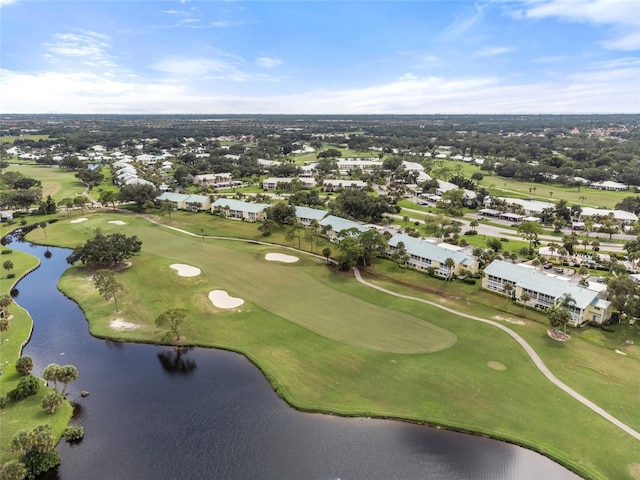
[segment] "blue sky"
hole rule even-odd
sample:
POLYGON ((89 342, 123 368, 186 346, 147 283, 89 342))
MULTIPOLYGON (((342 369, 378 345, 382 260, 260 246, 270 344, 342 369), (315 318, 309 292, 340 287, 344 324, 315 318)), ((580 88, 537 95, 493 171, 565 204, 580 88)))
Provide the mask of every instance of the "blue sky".
POLYGON ((613 0, 365 1, 58 1, 0 0, 0 113, 223 113, 358 114, 570 113, 640 113, 640 0, 613 0))

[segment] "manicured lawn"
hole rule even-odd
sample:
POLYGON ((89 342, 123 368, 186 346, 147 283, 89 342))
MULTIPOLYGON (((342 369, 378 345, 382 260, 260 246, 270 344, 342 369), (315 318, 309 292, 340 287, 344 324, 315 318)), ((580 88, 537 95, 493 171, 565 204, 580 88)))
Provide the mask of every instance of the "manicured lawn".
MULTIPOLYGON (((350 277, 334 273, 323 261, 304 258, 294 265, 266 262, 263 255, 279 248, 185 236, 129 215, 93 214, 87 222, 76 224, 61 221, 48 227, 50 243, 73 245, 86 239, 96 227, 136 235, 143 240, 143 253, 133 259, 133 266, 117 273, 126 290, 119 300, 121 312, 116 314, 112 303, 100 300, 84 268, 69 269, 59 286, 80 303, 88 318, 92 334, 123 340, 158 342, 163 333, 152 323, 158 314, 169 308, 188 307, 191 321, 183 328, 184 344, 223 347, 244 353, 261 368, 278 393, 298 408, 352 415, 398 417, 487 434, 538 449, 588 478, 630 478, 627 468, 638 461, 638 442, 550 384, 537 370, 521 348, 507 336, 493 328, 420 303, 388 296, 360 285, 350 277), (247 301, 237 312, 217 309, 208 301, 207 292, 219 288, 247 301), (186 263, 202 268, 202 275, 190 278, 180 277, 168 266, 173 263, 186 263), (424 338, 417 343, 431 353, 401 353, 398 348, 416 348, 415 336, 429 331, 441 338, 435 342, 424 338), (115 331, 109 324, 118 317, 141 328, 115 331), (392 338, 381 340, 380 335, 388 331, 389 319, 399 332, 392 338), (445 348, 447 333, 454 334, 458 341, 445 348), (107 222, 116 219, 128 222, 123 228, 107 222), (505 365, 505 370, 492 369, 493 361, 505 365)), ((425 278, 424 274, 402 269, 389 261, 381 261, 367 277, 388 288, 435 301, 452 308, 493 319, 524 320, 526 325, 508 325, 527 339, 558 377, 636 429, 640 428, 640 416, 633 407, 639 397, 640 362, 631 355, 624 356, 578 335, 566 345, 549 340, 545 317, 471 285, 425 278), (587 359, 612 378, 605 392, 594 392, 602 386, 593 370, 579 365, 587 359)), ((201 227, 209 234, 262 239, 254 224, 222 220, 209 214, 174 214, 172 221, 198 235, 201 227)))
POLYGON ((582 186, 579 192, 577 188, 556 184, 542 184, 531 182, 520 182, 496 176, 485 176, 480 184, 490 190, 491 194, 498 196, 528 198, 555 203, 561 199, 567 200, 571 204, 575 204, 592 207, 613 209, 617 203, 626 197, 636 195, 630 191, 619 192, 599 190, 582 186), (535 188, 535 191, 529 192, 529 188, 535 188))
MULTIPOLYGON (((66 402, 56 410, 54 414, 46 413, 41 406, 42 397, 51 390, 42 387, 38 394, 15 403, 8 404, 4 409, 0 409, 0 464, 20 456, 10 451, 10 440, 19 429, 32 429, 41 424, 50 424, 55 438, 60 438, 71 417, 72 407, 70 403, 66 402)), ((0 333, 0 370, 2 374, 0 378, 0 396, 4 396, 18 384, 20 377, 15 370, 15 362, 20 356, 21 346, 30 335, 33 322, 28 313, 15 303, 9 307, 10 319, 10 326, 7 332, 0 333)), ((13 253, 0 256, 2 263, 9 258, 14 264, 13 272, 18 279, 23 273, 38 265, 38 260, 33 256, 14 250, 13 253)), ((2 270, 0 285, 0 294, 8 294, 15 281, 6 278, 6 271, 2 270)))
POLYGON ((18 139, 29 140, 33 140, 37 141, 42 139, 43 140, 47 140, 51 136, 47 135, 29 134, 18 136, 14 136, 8 135, 0 137, 0 143, 8 143, 12 144, 18 139))
POLYGON ((42 182, 42 191, 43 199, 50 195, 57 202, 66 197, 72 197, 83 192, 86 188, 84 184, 74 177, 74 173, 57 167, 51 167, 31 165, 16 166, 8 167, 5 171, 19 171, 27 177, 38 179, 42 182))

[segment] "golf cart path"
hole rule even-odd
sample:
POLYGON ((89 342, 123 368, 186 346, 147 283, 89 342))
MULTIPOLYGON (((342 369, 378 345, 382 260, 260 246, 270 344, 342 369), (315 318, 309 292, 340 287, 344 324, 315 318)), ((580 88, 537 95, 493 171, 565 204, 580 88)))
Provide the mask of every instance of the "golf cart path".
POLYGON ((542 372, 544 376, 559 388, 590 409, 637 439, 640 440, 640 433, 630 427, 617 419, 603 409, 592 402, 565 384, 552 374, 535 351, 523 338, 513 331, 505 326, 494 321, 471 315, 446 307, 434 302, 419 298, 397 293, 371 283, 363 279, 358 269, 354 267, 353 270, 356 278, 361 284, 390 295, 409 300, 421 302, 441 309, 453 314, 476 321, 491 325, 505 332, 518 342, 533 361, 537 368, 542 372))
MULTIPOLYGON (((577 392, 561 381, 550 371, 536 352, 520 335, 498 322, 464 313, 425 299, 397 293, 364 280, 358 268, 353 267, 353 271, 357 281, 363 285, 389 295, 408 300, 420 302, 443 310, 458 316, 490 325, 501 330, 518 342, 533 361, 535 365, 546 378, 559 388, 584 405, 621 429, 636 439, 640 441, 640 433, 631 428, 585 397, 577 392)), ((237 238, 218 236, 207 236, 195 234, 179 228, 168 226, 147 217, 142 216, 148 221, 183 234, 195 237, 201 237, 209 239, 238 241, 288 249, 296 252, 324 260, 325 258, 317 254, 300 250, 294 248, 266 242, 237 238)))

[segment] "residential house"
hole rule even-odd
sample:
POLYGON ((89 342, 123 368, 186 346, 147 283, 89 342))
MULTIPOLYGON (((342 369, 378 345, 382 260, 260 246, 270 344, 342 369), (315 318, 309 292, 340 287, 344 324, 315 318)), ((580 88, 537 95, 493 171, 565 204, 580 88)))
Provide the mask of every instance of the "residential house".
POLYGON ((444 244, 439 245, 424 239, 402 234, 395 234, 388 242, 388 254, 391 256, 398 252, 398 247, 400 243, 404 244, 404 248, 407 255, 407 265, 420 270, 425 270, 433 268, 436 275, 447 278, 454 274, 459 275, 465 271, 476 273, 479 267, 478 260, 474 257, 467 254, 460 250, 452 250, 449 245, 444 246, 444 244), (449 258, 455 263, 451 268, 445 264, 449 258))
POLYGON ((343 190, 361 190, 367 188, 367 183, 363 181, 353 180, 335 180, 325 179, 322 186, 324 192, 333 192, 343 190))
POLYGON ((580 214, 581 219, 592 217, 605 217, 612 216, 620 225, 630 225, 638 221, 638 217, 636 214, 622 210, 611 210, 588 207, 583 207, 580 214))
POLYGON ((310 226, 313 220, 320 222, 323 218, 327 215, 328 211, 315 209, 303 206, 295 206, 296 213, 296 217, 297 221, 305 226, 305 227, 310 226))
POLYGON ((285 190, 292 189, 295 182, 298 182, 299 187, 307 189, 315 187, 317 183, 316 183, 315 179, 303 177, 304 178, 293 177, 295 178, 285 177, 272 177, 264 180, 262 184, 264 190, 276 190, 281 189, 285 190))
POLYGON ((233 199, 219 198, 211 206, 211 213, 221 213, 227 218, 235 219, 252 222, 263 221, 266 217, 265 209, 270 205, 265 204, 253 203, 233 199))
POLYGON ((336 161, 338 170, 341 175, 349 175, 354 170, 360 170, 365 173, 369 173, 378 169, 382 169, 383 162, 375 158, 341 158, 336 161))
POLYGON ((327 229, 327 236, 330 241, 334 241, 341 231, 352 229, 363 232, 375 227, 372 226, 335 216, 329 215, 320 220, 319 224, 327 229))
POLYGON ((205 195, 197 195, 183 194, 171 192, 163 192, 160 196, 156 197, 156 200, 161 202, 168 201, 174 204, 175 209, 180 210, 187 210, 196 212, 201 211, 210 210, 211 206, 211 201, 209 197, 205 195))
POLYGON ((510 296, 520 303, 546 310, 558 301, 566 294, 570 295, 575 303, 569 307, 572 319, 569 324, 573 326, 579 326, 589 322, 601 324, 611 317, 612 310, 611 303, 605 299, 606 291, 598 291, 589 289, 562 277, 541 272, 531 267, 499 260, 495 260, 485 268, 482 286, 487 289, 510 296), (528 299, 525 303, 522 298, 524 293, 528 299))
POLYGON ((233 177, 231 173, 225 172, 227 173, 219 173, 205 174, 195 175, 192 180, 194 185, 211 186, 221 188, 229 187, 233 185, 233 177))
POLYGON ((604 181, 602 182, 594 182, 589 185, 589 187, 603 190, 616 191, 621 191, 628 190, 629 186, 618 182, 610 181, 604 181))

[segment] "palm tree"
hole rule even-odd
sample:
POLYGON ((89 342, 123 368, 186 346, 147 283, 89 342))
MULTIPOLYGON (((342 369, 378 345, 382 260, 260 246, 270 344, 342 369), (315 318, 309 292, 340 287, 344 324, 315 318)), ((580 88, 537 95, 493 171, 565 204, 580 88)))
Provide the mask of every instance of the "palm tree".
POLYGON ((444 263, 445 267, 447 267, 448 271, 447 276, 447 280, 451 280, 453 276, 454 272, 455 262, 451 257, 447 257, 449 258, 446 258, 444 263))
POLYGON ((531 299, 530 295, 526 292, 523 292, 520 297, 520 300, 523 304, 525 311, 526 309, 527 304, 531 299))
POLYGON ((13 301, 12 297, 8 294, 2 294, 4 295, 0 295, 0 318, 4 318, 8 317, 8 308, 13 302, 13 301))
MULTIPOLYGON (((3 264, 3 268, 9 273, 14 267, 14 263, 10 260, 6 260, 3 264)), ((8 276, 7 278, 9 278, 8 276)))
POLYGON ((331 254, 331 250, 329 247, 325 247, 322 251, 322 254, 326 259, 327 264, 329 264, 329 259, 331 254))
POLYGON ((288 230, 287 231, 285 235, 285 241, 290 242, 291 242, 293 246, 294 243, 296 238, 296 232, 294 228, 293 227, 288 230))
POLYGON ((504 286, 504 293, 506 294, 507 298, 507 303, 511 295, 511 294, 513 290, 513 284, 511 283, 506 283, 504 286))
POLYGON ((560 312, 555 312, 556 317, 564 327, 564 332, 566 335, 566 325, 572 318, 570 308, 576 304, 575 299, 568 293, 564 293, 561 297, 557 298, 552 308, 554 308, 560 312))

